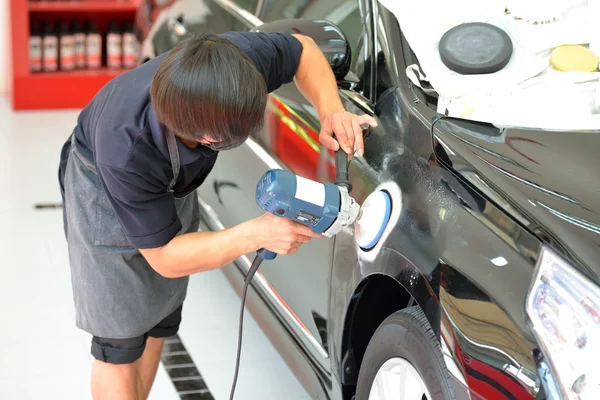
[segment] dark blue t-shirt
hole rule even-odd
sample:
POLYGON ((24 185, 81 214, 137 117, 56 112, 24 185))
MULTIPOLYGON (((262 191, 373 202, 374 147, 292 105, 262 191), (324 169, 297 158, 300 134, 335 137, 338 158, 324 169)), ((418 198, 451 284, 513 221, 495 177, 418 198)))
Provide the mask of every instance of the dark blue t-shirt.
MULTIPOLYGON (((184 195, 195 189, 203 182, 215 163, 218 153, 206 147, 190 148, 177 140, 181 163, 180 173, 172 194, 166 191, 173 174, 167 146, 164 126, 158 121, 150 101, 150 83, 166 53, 132 70, 120 75, 105 85, 79 115, 75 135, 75 144, 80 152, 88 153, 94 161, 98 177, 103 186, 130 243, 137 248, 152 248, 167 244, 180 230, 182 225, 177 215, 174 201, 176 197, 184 195)), ((289 34, 277 33, 230 32, 221 35, 236 44, 248 55, 264 78, 269 93, 294 79, 302 50, 301 42, 289 34)))

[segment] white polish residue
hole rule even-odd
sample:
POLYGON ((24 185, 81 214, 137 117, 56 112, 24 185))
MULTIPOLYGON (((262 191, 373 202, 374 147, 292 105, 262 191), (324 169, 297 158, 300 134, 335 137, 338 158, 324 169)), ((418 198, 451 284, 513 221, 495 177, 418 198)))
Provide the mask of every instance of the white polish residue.
POLYGON ((490 260, 495 265, 500 267, 504 266, 508 264, 508 261, 503 257, 498 257, 490 260))
POLYGON ((295 197, 298 199, 320 206, 324 206, 325 200, 325 187, 321 184, 302 177, 301 176, 297 176, 296 192, 295 197))

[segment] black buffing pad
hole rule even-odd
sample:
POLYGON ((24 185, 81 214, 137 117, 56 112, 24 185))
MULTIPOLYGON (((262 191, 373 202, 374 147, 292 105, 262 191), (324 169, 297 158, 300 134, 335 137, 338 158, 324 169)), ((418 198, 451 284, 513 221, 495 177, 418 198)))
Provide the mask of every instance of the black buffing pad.
POLYGON ((439 52, 443 63, 450 69, 461 74, 484 74, 497 72, 506 66, 510 60, 513 50, 513 44, 508 34, 501 29, 491 24, 476 22, 474 23, 465 23, 454 27, 447 31, 442 37, 439 44, 439 52))

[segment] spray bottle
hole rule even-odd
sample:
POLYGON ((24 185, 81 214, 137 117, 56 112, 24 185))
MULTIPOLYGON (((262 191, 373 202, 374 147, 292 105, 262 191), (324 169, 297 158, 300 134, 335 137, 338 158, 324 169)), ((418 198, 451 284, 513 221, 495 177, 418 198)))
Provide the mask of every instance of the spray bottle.
POLYGON ((122 67, 122 36, 116 21, 112 20, 110 23, 107 36, 107 64, 109 68, 113 68, 117 69, 122 67))
POLYGON ((69 28, 68 24, 64 21, 60 23, 60 37, 59 41, 60 47, 60 70, 73 70, 75 66, 74 53, 74 37, 69 28))
POLYGON ((39 23, 32 23, 30 35, 29 40, 29 60, 30 68, 31 72, 37 72, 41 71, 42 67, 42 42, 41 29, 39 23))
POLYGON ((49 72, 56 71, 58 67, 58 39, 56 35, 53 23, 47 21, 44 25, 43 50, 43 70, 49 72))
POLYGON ((93 69, 101 67, 102 61, 102 38, 97 29, 96 24, 92 21, 87 21, 87 25, 86 50, 86 64, 88 68, 93 69))

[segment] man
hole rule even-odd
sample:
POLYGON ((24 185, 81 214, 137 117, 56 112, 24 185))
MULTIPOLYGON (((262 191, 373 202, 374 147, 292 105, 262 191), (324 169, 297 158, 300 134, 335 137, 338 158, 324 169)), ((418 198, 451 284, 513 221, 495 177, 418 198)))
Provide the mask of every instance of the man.
POLYGON ((301 93, 316 107, 322 124, 321 143, 336 151, 340 144, 348 154, 363 152, 361 124, 375 124, 373 118, 346 113, 337 92, 336 81, 325 58, 313 41, 308 37, 283 33, 230 33, 220 35, 205 34, 182 41, 172 50, 114 79, 102 88, 80 115, 73 133, 62 149, 59 176, 64 204, 64 222, 69 251, 77 326, 93 335, 91 352, 95 359, 92 375, 92 393, 95 399, 142 399, 147 397, 157 370, 164 338, 177 333, 189 275, 227 265, 240 256, 264 248, 283 255, 295 253, 300 245, 318 236, 305 226, 266 213, 259 217, 218 232, 198 232, 198 204, 195 192, 211 170, 220 152, 238 146, 262 126, 268 93, 294 79, 301 93))

